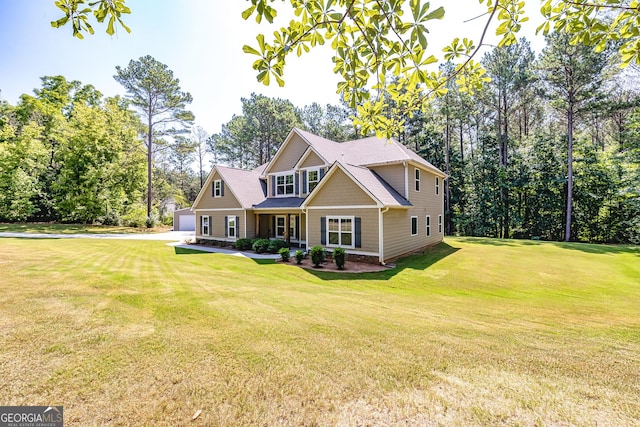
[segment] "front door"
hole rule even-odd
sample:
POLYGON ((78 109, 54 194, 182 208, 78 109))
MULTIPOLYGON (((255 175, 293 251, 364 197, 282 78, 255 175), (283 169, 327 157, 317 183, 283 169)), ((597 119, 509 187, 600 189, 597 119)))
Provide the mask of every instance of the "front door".
POLYGON ((284 239, 285 237, 286 225, 286 216, 282 215, 278 215, 277 217, 276 215, 275 226, 275 237, 280 239, 284 239))
MULTIPOLYGON (((275 237, 279 239, 286 239, 285 231, 287 230, 287 215, 277 215, 275 218, 275 237)), ((292 240, 297 240, 298 238, 297 234, 298 224, 298 215, 290 215, 289 220, 289 230, 288 237, 292 240)))

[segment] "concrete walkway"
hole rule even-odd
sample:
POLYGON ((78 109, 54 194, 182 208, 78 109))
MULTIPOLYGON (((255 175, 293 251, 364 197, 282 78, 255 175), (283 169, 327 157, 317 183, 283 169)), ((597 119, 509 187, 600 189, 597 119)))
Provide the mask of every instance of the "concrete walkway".
POLYGON ((168 245, 178 248, 199 251, 204 252, 225 254, 229 255, 242 257, 254 259, 281 259, 280 255, 276 254, 258 254, 250 252, 242 252, 231 249, 227 249, 218 247, 205 246, 189 244, 183 244, 180 242, 175 242, 173 243, 168 243, 168 245))

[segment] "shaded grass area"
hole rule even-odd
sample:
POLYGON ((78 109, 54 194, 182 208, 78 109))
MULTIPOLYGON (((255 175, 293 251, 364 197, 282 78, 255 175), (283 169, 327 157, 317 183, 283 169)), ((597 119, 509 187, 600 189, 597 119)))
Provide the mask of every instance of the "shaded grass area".
POLYGON ((159 226, 152 228, 142 228, 118 226, 109 226, 86 224, 70 224, 48 223, 0 223, 0 232, 16 232, 33 233, 56 234, 111 234, 134 233, 148 233, 169 231, 172 227, 164 226, 159 226))
POLYGON ((0 239, 0 349, 0 385, 6 405, 62 404, 67 425, 186 425, 197 409, 204 411, 193 425, 597 425, 635 425, 640 418, 640 253, 638 247, 584 245, 460 238, 400 261, 395 271, 342 275, 216 254, 189 252, 178 255, 160 242, 126 241, 0 239))

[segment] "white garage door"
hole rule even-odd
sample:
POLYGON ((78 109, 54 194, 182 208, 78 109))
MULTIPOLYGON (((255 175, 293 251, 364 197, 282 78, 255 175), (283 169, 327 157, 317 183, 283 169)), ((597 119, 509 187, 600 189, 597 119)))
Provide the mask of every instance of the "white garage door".
POLYGON ((179 222, 178 226, 177 231, 195 231, 195 214, 182 214, 184 215, 179 215, 179 222))

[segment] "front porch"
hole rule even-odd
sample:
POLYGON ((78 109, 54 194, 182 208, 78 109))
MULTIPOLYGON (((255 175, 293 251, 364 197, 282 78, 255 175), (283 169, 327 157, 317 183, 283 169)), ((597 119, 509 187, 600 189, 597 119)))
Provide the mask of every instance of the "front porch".
POLYGON ((255 235, 258 238, 278 239, 285 240, 291 248, 307 249, 306 222, 306 215, 300 211, 296 212, 280 212, 255 213, 255 222, 256 226, 255 235))

